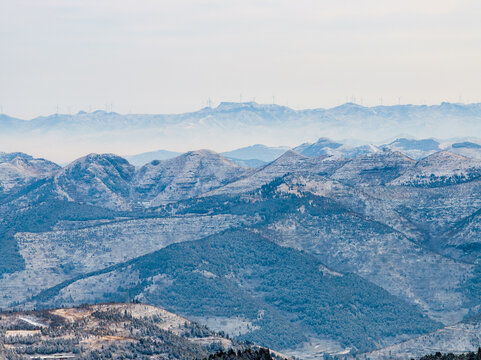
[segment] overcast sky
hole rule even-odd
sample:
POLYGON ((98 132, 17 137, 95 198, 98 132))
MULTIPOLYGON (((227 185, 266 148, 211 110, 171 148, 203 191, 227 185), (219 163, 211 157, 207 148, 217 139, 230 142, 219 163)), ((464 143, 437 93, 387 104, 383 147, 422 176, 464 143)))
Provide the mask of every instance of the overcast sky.
POLYGON ((23 119, 56 112, 57 105, 62 113, 108 108, 121 113, 168 113, 195 110, 206 105, 209 96, 214 106, 221 101, 255 101, 263 103, 275 102, 295 108, 330 107, 351 100, 368 105, 396 103, 438 103, 445 101, 479 102, 481 98, 481 0, 331 0, 245 0, 239 1, 161 0, 0 0, 0 111, 23 119))

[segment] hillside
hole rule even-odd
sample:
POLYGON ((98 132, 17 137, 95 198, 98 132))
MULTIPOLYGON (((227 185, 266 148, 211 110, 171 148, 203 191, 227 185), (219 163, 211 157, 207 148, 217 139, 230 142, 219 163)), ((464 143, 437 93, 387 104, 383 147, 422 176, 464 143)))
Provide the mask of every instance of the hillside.
MULTIPOLYGON (((481 340, 481 322, 478 316, 476 317, 422 336, 366 354, 365 357, 374 360, 380 360, 388 358, 398 360, 405 359, 409 357, 414 357, 426 360, 437 359, 442 360, 442 357, 436 357, 422 356, 427 354, 444 353, 459 354, 468 353, 479 347, 481 340)), ((478 359, 474 357, 465 357, 468 359, 478 359)), ((461 355, 459 359, 465 359, 461 355)), ((449 359, 455 359, 453 356, 449 359)))
POLYGON ((207 357, 212 353, 233 348, 241 350, 245 347, 184 318, 156 307, 140 304, 131 304, 112 303, 106 304, 47 310, 0 313, 0 359, 65 358, 83 359, 116 358, 135 358, 141 356, 153 359, 195 359, 207 357))
POLYGON ((136 174, 133 185, 134 190, 141 202, 149 204, 147 206, 157 206, 165 203, 192 197, 197 196, 232 181, 243 174, 245 170, 227 159, 221 155, 208 150, 201 150, 186 153, 172 159, 161 161, 154 161, 141 167, 136 174))
POLYGON ((215 324, 226 323, 221 328, 239 339, 252 341, 257 344, 288 352, 298 345, 312 338, 331 340, 355 352, 372 348, 377 342, 393 340, 398 336, 420 334, 441 326, 422 314, 418 308, 396 298, 384 290, 371 284, 352 274, 341 274, 329 269, 313 256, 276 245, 254 232, 240 230, 228 231, 199 240, 171 245, 161 250, 116 266, 80 277, 45 291, 34 297, 35 304, 53 306, 89 302, 117 301, 123 297, 128 288, 132 298, 158 305, 202 322, 215 329, 215 324))

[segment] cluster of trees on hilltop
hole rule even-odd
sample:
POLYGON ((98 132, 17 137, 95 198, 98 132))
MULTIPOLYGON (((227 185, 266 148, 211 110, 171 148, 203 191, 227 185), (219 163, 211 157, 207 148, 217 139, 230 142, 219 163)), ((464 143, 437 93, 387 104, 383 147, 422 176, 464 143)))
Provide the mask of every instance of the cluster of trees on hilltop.
POLYGON ((434 354, 424 356, 419 360, 481 360, 481 348, 478 348, 477 353, 473 352, 457 355, 451 353, 445 354, 438 352, 434 354))
POLYGON ((236 352, 231 349, 228 352, 220 351, 214 354, 211 354, 208 358, 204 358, 204 360, 274 360, 269 350, 262 348, 255 350, 249 348, 243 351, 239 350, 236 352))
MULTIPOLYGON (((224 348, 220 338, 215 341, 209 339, 202 343, 192 342, 189 338, 201 337, 206 338, 218 335, 208 330, 205 326, 185 321, 182 334, 178 334, 162 329, 158 324, 166 321, 159 315, 151 317, 134 318, 126 309, 96 309, 90 316, 71 322, 57 315, 51 314, 44 309, 32 313, 50 326, 43 328, 36 328, 32 325, 20 321, 12 322, 16 315, 7 316, 0 320, 0 354, 5 353, 7 360, 15 360, 41 357, 45 355, 65 354, 74 355, 75 358, 89 360, 96 359, 143 359, 160 356, 167 359, 188 359, 203 358, 224 348), (41 331, 42 334, 7 336, 6 330, 18 330, 25 327, 41 331), (99 348, 93 348, 82 341, 90 338, 96 338, 103 342, 99 348), (103 336, 120 336, 121 341, 103 341, 103 336), (5 344, 10 348, 3 351, 5 344)), ((236 349, 245 349, 246 345, 234 342, 231 344, 236 349)))

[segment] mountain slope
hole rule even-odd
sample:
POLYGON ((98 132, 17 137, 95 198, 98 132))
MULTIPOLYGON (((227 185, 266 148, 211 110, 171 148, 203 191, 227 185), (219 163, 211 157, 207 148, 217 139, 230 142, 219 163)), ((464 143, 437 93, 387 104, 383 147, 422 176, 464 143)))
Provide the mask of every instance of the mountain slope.
POLYGON ((353 158, 363 154, 371 154, 380 151, 376 146, 369 144, 354 147, 327 139, 328 138, 321 138, 314 143, 305 143, 293 149, 303 155, 310 157, 316 157, 326 155, 347 159, 353 158))
POLYGON ((294 173, 309 173, 309 172, 330 174, 345 163, 345 160, 337 159, 333 159, 326 157, 321 157, 313 159, 300 154, 292 150, 288 150, 284 154, 274 161, 254 171, 248 172, 243 177, 205 195, 214 195, 236 193, 243 193, 258 189, 264 185, 269 183, 278 178, 282 177, 287 174, 294 173))
POLYGON ((362 349, 372 348, 379 341, 389 341, 399 335, 422 333, 439 326, 420 312, 416 307, 394 297, 382 289, 371 284, 352 274, 340 274, 328 269, 314 257, 298 251, 278 246, 254 232, 242 231, 227 231, 198 241, 175 244, 159 251, 111 268, 78 279, 44 292, 36 297, 37 301, 47 304, 113 300, 123 296, 124 290, 118 287, 128 286, 131 295, 137 299, 159 305, 205 322, 223 319, 227 326, 236 326, 237 337, 279 349, 292 348, 308 340, 308 336, 335 340, 346 346, 362 349), (85 292, 88 287, 93 292, 85 292))
POLYGON ((331 178, 350 185, 383 185, 398 177, 415 164, 414 160, 399 152, 387 151, 382 151, 371 154, 361 155, 350 160, 333 174, 331 178))
POLYGON ((445 151, 440 151, 426 157, 417 162, 415 166, 407 171, 399 177, 391 182, 396 185, 422 186, 429 187, 443 186, 465 182, 481 177, 481 160, 471 159, 464 156, 445 151))
MULTIPOLYGON (((325 264, 338 271, 355 272, 394 294, 423 307, 434 318, 449 324, 461 320, 472 305, 462 289, 463 282, 476 276, 474 266, 443 256, 423 243, 424 229, 401 214, 396 203, 392 205, 384 201, 399 193, 401 200, 404 196, 413 201, 412 206, 419 205, 420 200, 429 202, 429 197, 424 198, 415 193, 403 193, 404 188, 383 188, 384 194, 369 194, 370 188, 353 188, 334 182, 325 176, 309 177, 301 173, 277 179, 255 191, 239 195, 227 194, 179 204, 182 211, 177 214, 202 213, 250 214, 261 220, 256 227, 270 240, 282 245, 316 254, 325 264)), ((456 205, 450 196, 443 200, 455 207, 445 209, 443 216, 452 216, 451 211, 456 211, 456 205)), ((454 199, 467 190, 459 189, 460 193, 453 192, 454 199)), ((436 227, 436 217, 432 216, 432 226, 436 227)), ((427 210, 421 209, 420 216, 427 210)))
POLYGON ((330 155, 333 150, 337 149, 343 145, 340 143, 334 142, 329 139, 325 138, 320 138, 314 143, 305 143, 293 149, 294 151, 298 152, 303 155, 307 156, 312 157, 323 155, 330 155))
POLYGON ((417 358, 426 354, 440 352, 457 354, 470 352, 479 347, 481 343, 481 322, 479 318, 474 318, 436 331, 432 333, 427 334, 366 354, 369 359, 375 360, 379 360, 388 358, 393 359, 398 359, 417 358))
POLYGON ((34 181, 52 174, 60 169, 61 167, 47 160, 41 159, 36 159, 29 155, 21 153, 0 153, 0 196, 13 191, 34 181))
POLYGON ((140 356, 149 356, 149 358, 186 359, 196 359, 206 357, 211 353, 221 350, 246 348, 242 344, 238 345, 206 328, 160 308, 141 304, 111 304, 98 305, 12 313, 0 313, 0 326, 2 330, 0 346, 0 358, 16 359, 21 358, 76 358, 81 359, 126 358, 136 358, 140 356))
POLYGON ((228 228, 246 226, 254 221, 251 216, 223 214, 218 215, 196 214, 186 217, 111 211, 106 209, 69 202, 59 201, 48 201, 5 219, 8 225, 3 231, 0 243, 1 248, 8 251, 0 252, 1 264, 0 269, 7 273, 0 278, 0 289, 5 289, 0 300, 0 307, 5 308, 19 302, 24 302, 27 298, 37 294, 42 290, 84 273, 95 271, 154 251, 176 242, 195 240, 228 228))

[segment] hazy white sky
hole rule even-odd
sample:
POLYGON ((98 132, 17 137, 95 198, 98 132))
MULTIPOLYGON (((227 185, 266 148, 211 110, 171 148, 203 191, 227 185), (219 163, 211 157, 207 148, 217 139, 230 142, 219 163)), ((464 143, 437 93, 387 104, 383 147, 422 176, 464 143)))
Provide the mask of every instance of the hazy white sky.
POLYGON ((214 105, 221 101, 251 100, 268 103, 273 101, 296 108, 336 106, 355 96, 356 102, 371 105, 378 104, 382 96, 384 104, 407 103, 454 101, 474 102, 481 101, 481 0, 294 0, 212 0, 0 0, 0 106, 4 113, 25 118, 54 113, 58 104, 60 112, 112 108, 116 112, 163 113, 191 111, 205 106, 210 96, 214 105))

